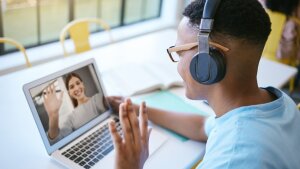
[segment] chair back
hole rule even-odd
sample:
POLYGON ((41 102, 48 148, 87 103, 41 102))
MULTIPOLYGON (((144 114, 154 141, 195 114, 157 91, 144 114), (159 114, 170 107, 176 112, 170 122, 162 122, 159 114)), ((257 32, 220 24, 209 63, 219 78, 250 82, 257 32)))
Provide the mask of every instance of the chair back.
POLYGON ((0 37, 0 43, 6 43, 14 46, 24 55, 26 64, 27 67, 31 67, 32 66, 29 60, 25 49, 23 45, 20 43, 10 38, 2 37, 0 37))
POLYGON ((276 57, 276 53, 279 46, 280 41, 282 36, 282 31, 283 31, 286 20, 286 16, 283 14, 278 12, 274 12, 270 10, 266 9, 266 11, 268 14, 270 18, 272 24, 271 27, 272 30, 265 45, 264 50, 262 56, 274 61, 277 61, 276 57))
POLYGON ((78 53, 84 52, 90 50, 91 48, 89 41, 89 23, 84 21, 79 23, 73 25, 73 26, 69 28, 69 32, 70 36, 73 41, 75 48, 75 52, 78 53))
POLYGON ((91 48, 89 40, 90 31, 89 30, 89 26, 92 22, 100 26, 106 31, 108 32, 109 38, 112 43, 113 41, 112 36, 110 30, 110 26, 104 21, 100 19, 94 18, 84 18, 86 19, 81 19, 75 20, 66 25, 61 32, 60 37, 60 41, 62 45, 64 53, 64 56, 68 56, 68 54, 64 43, 67 33, 69 33, 70 37, 72 40, 74 44, 76 54, 77 53, 81 53, 90 50, 91 48))

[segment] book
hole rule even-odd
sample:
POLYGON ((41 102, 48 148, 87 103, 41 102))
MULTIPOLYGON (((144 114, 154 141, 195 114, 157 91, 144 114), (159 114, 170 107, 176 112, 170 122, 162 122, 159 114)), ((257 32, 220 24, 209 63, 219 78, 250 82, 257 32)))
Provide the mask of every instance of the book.
POLYGON ((104 84, 107 94, 111 96, 113 95, 130 96, 141 94, 158 90, 164 90, 173 87, 179 86, 183 86, 183 82, 177 71, 177 64, 169 63, 156 63, 152 62, 150 63, 129 63, 117 66, 102 72, 102 80, 104 84))
MULTIPOLYGON (((194 106, 188 102, 187 102, 175 94, 170 92, 170 91, 165 90, 161 90, 150 94, 148 95, 138 96, 131 98, 133 102, 133 103, 140 104, 144 101, 146 102, 147 106, 168 110, 173 112, 176 113, 176 112, 181 113, 190 113, 197 114, 203 116, 209 116, 209 113, 205 112, 202 110, 194 106)), ((180 141, 184 142, 190 140, 184 136, 180 135, 180 134, 165 128, 161 128, 176 138, 180 141)))

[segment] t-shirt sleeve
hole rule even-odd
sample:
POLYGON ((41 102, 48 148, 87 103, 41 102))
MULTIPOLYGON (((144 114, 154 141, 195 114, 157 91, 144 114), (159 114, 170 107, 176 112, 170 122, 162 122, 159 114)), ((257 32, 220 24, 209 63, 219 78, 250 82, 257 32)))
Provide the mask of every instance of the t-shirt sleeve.
POLYGON ((214 128, 215 124, 215 115, 212 115, 208 117, 205 122, 204 128, 206 136, 208 137, 213 128, 214 128))

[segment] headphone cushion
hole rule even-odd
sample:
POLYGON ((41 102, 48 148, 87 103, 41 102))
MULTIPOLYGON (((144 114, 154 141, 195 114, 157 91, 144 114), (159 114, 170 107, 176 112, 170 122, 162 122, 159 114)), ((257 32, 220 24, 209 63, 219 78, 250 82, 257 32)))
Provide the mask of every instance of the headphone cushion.
POLYGON ((208 84, 206 85, 212 84, 218 82, 223 79, 226 73, 226 67, 225 60, 222 54, 218 51, 214 49, 210 49, 210 54, 204 53, 199 53, 194 56, 191 62, 190 67, 190 71, 193 78, 198 82, 202 84, 208 84))
POLYGON ((210 83, 215 83, 220 81, 225 77, 226 71, 226 66, 225 59, 222 53, 215 49, 210 49, 210 55, 212 60, 213 60, 211 68, 211 82, 207 82, 210 83))

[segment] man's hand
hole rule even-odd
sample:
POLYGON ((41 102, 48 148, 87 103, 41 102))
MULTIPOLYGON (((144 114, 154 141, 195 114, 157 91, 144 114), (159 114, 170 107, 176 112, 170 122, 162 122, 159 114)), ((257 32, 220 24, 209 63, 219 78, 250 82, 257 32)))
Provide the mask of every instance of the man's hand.
POLYGON ((116 153, 115 168, 118 169, 142 169, 149 155, 149 137, 152 129, 148 129, 148 118, 146 110, 146 106, 144 102, 140 105, 139 114, 139 119, 138 119, 134 110, 133 105, 130 99, 126 99, 126 101, 120 105, 120 120, 123 132, 123 138, 118 134, 114 121, 110 122, 109 128, 112 136, 115 148, 116 153))
POLYGON ((124 100, 124 97, 118 96, 108 96, 107 99, 114 113, 118 113, 119 111, 120 104, 124 102, 125 98, 124 100))

